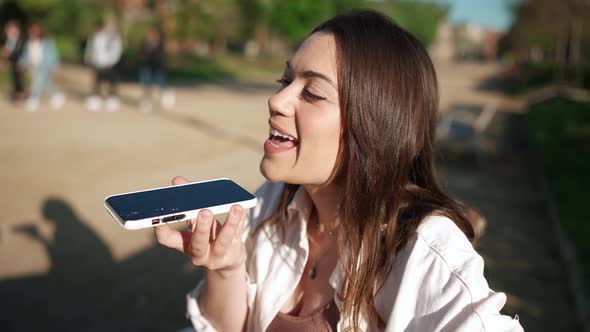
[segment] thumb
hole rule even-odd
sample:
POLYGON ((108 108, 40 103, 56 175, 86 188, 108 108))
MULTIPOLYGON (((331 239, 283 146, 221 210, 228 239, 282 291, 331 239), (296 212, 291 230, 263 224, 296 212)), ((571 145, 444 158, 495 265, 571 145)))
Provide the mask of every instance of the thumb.
POLYGON ((177 176, 172 179, 172 185, 178 185, 188 183, 190 182, 185 178, 181 176, 177 176))
POLYGON ((156 239, 159 243, 165 246, 179 251, 187 254, 187 249, 189 245, 192 234, 190 231, 185 231, 181 232, 173 229, 167 225, 158 225, 160 226, 154 227, 154 231, 156 239))

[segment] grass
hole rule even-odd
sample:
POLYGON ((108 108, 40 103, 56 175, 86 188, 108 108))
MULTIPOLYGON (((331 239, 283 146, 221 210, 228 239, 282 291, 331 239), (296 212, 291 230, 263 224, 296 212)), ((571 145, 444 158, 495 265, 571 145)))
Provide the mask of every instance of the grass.
MULTIPOLYGON (((238 55, 228 55, 209 57, 204 58, 191 55, 185 55, 169 56, 167 59, 167 82, 174 82, 208 81, 213 80, 250 80, 267 81, 271 83, 281 75, 284 67, 284 62, 277 59, 266 59, 250 60, 238 55)), ((119 73, 130 80, 135 80, 137 76, 137 56, 130 51, 127 51, 124 58, 124 63, 119 73)))
POLYGON ((274 59, 264 59, 254 60, 235 55, 225 55, 212 58, 200 58, 193 56, 183 56, 170 59, 168 70, 168 78, 171 80, 180 80, 201 79, 205 80, 216 79, 233 79, 268 80, 277 79, 282 74, 284 63, 274 59))
POLYGON ((219 64, 215 59, 209 58, 200 58, 192 56, 180 56, 172 58, 168 62, 167 75, 168 81, 181 81, 199 79, 207 80, 216 79, 232 78, 234 75, 219 64))
POLYGON ((584 277, 586 285, 590 285, 590 210, 587 206, 590 196, 590 104, 571 101, 564 99, 555 99, 532 107, 527 111, 526 119, 533 142, 543 164, 549 188, 557 206, 560 221, 576 247, 579 259, 584 271, 584 277))
POLYGON ((65 36, 58 36, 54 38, 56 46, 59 51, 60 57, 61 62, 75 62, 80 60, 81 56, 80 51, 81 53, 80 47, 78 43, 74 38, 65 36))
POLYGON ((242 56, 233 56, 232 55, 220 57, 219 60, 220 64, 229 71, 233 73, 235 78, 240 79, 250 79, 267 81, 270 83, 277 79, 279 79, 284 70, 286 58, 278 58, 262 57, 258 59, 249 59, 242 56))
POLYGON ((0 89, 8 89, 10 86, 10 70, 7 63, 4 63, 5 67, 2 67, 0 71, 0 89))

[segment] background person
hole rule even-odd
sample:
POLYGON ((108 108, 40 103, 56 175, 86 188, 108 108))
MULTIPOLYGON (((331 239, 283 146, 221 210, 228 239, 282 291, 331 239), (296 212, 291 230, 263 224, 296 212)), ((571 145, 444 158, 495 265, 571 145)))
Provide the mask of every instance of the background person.
POLYGON ((99 111, 102 106, 102 99, 101 86, 104 81, 108 84, 108 96, 106 100, 106 107, 107 111, 117 111, 120 106, 120 101, 118 96, 117 85, 118 77, 116 67, 121 58, 123 50, 121 38, 113 23, 109 22, 107 23, 99 22, 96 31, 87 42, 85 53, 85 61, 93 68, 95 76, 93 91, 91 96, 86 100, 86 107, 92 111, 99 111))
POLYGON ((174 94, 170 91, 165 91, 165 53, 164 44, 160 32, 155 27, 151 27, 147 32, 140 48, 139 57, 139 79, 143 88, 143 95, 140 104, 140 110, 149 112, 152 108, 152 95, 153 85, 158 88, 157 92, 160 100, 160 106, 165 109, 170 109, 174 107, 175 99, 174 94))
POLYGON ((4 31, 6 39, 2 51, 2 55, 6 58, 9 63, 12 87, 11 98, 12 100, 17 101, 24 98, 24 89, 23 85, 22 74, 18 66, 18 61, 24 48, 25 40, 24 34, 22 33, 18 21, 12 20, 5 23, 4 31))
MULTIPOLYGON (((491 291, 483 274, 484 264, 470 242, 475 235, 464 208, 441 190, 434 174, 433 155, 438 103, 436 72, 426 50, 414 37, 381 14, 371 11, 360 11, 336 16, 316 28, 287 63, 278 91, 269 100, 269 138, 265 141, 260 170, 268 181, 257 191, 258 205, 248 213, 238 206, 233 206, 224 225, 218 224, 209 210, 202 210, 186 232, 179 232, 164 224, 154 229, 160 243, 185 253, 193 264, 205 267, 204 281, 188 295, 187 312, 197 331, 417 331, 523 331, 518 320, 499 314, 506 301, 505 294, 491 291), (211 238, 212 225, 216 225, 217 235, 211 238)), ((173 184, 186 183, 185 179, 176 177, 173 184)))
POLYGON ((28 40, 26 43, 22 54, 19 60, 19 66, 25 68, 30 72, 32 81, 31 86, 31 93, 27 100, 26 105, 27 111, 37 111, 40 105, 41 97, 45 91, 50 95, 50 104, 53 110, 57 110, 64 106, 65 100, 64 95, 57 90, 52 77, 59 66, 59 53, 52 39, 46 35, 42 27, 38 24, 34 24, 29 27, 28 40))

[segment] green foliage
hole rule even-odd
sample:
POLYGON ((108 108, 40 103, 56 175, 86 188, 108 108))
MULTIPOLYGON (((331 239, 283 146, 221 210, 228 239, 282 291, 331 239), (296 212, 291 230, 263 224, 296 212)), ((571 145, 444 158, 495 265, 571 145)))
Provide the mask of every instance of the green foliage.
POLYGON ((95 1, 61 0, 23 0, 20 4, 25 11, 30 17, 31 21, 43 24, 47 31, 54 35, 68 35, 77 38, 81 38, 91 33, 97 21, 104 14, 105 5, 95 1))
POLYGON ((173 36, 182 41, 189 39, 192 36, 197 36, 204 35, 207 30, 207 24, 210 19, 209 15, 208 15, 201 10, 201 3, 196 3, 189 0, 179 0, 178 5, 179 10, 176 13, 176 24, 173 36))
POLYGON ((354 9, 359 8, 363 8, 365 5, 365 1, 361 0, 332 0, 333 5, 334 13, 340 13, 354 9))
MULTIPOLYGON (((558 68, 556 64, 552 63, 536 63, 526 62, 518 65, 518 75, 513 81, 509 82, 507 92, 514 95, 522 94, 551 83, 555 78, 558 68)), ((590 65, 579 65, 575 66, 567 66, 562 69, 562 76, 563 83, 585 89, 590 90, 590 65)))
POLYGON ((590 236, 590 211, 586 208, 590 183, 590 104, 575 102, 563 99, 555 99, 548 102, 534 106, 526 113, 526 118, 532 140, 543 164, 546 177, 558 210, 560 221, 574 241, 581 261, 584 265, 586 280, 590 282, 590 244, 588 240, 590 236))
POLYGON ((5 93, 4 89, 8 90, 10 87, 10 74, 9 70, 4 70, 4 68, 3 67, 1 71, 0 69, 0 89, 2 89, 3 91, 2 90, 3 95, 5 93))
POLYGON ((265 23, 265 16, 268 15, 266 6, 259 0, 243 0, 237 2, 238 7, 241 14, 240 16, 241 22, 240 35, 240 39, 246 40, 254 36, 256 31, 257 26, 265 23))
POLYGON ((57 40, 59 48, 64 58, 70 60, 77 58, 79 43, 93 32, 97 21, 108 14, 116 16, 121 25, 126 47, 125 54, 127 59, 133 59, 148 26, 158 25, 164 28, 167 39, 176 41, 181 52, 189 50, 196 41, 206 42, 216 56, 229 49, 241 52, 246 41, 255 39, 261 48, 261 57, 265 55, 274 39, 285 41, 289 47, 297 46, 315 26, 336 14, 356 8, 373 7, 395 18, 398 23, 416 35, 427 46, 434 38, 438 24, 446 14, 447 8, 439 5, 417 1, 384 0, 380 2, 365 0, 194 0, 145 1, 145 9, 123 14, 124 5, 121 1, 77 0, 23 0, 18 3, 30 17, 30 21, 42 23, 57 40))
POLYGON ((150 27, 157 26, 157 22, 153 19, 149 20, 146 20, 135 22, 129 26, 126 32, 126 46, 133 48, 139 48, 144 38, 147 31, 150 27))
POLYGON ((61 35, 54 38, 56 46, 59 51, 60 55, 60 60, 63 62, 79 62, 82 58, 81 50, 79 46, 79 41, 75 38, 68 36, 61 35))
POLYGON ((168 79, 172 81, 180 81, 204 79, 209 79, 230 78, 234 76, 222 67, 215 59, 204 59, 191 56, 181 56, 170 59, 167 74, 168 79))
POLYGON ((176 19, 177 23, 175 31, 175 36, 180 40, 197 39, 212 40, 218 37, 227 37, 237 33, 239 30, 239 15, 236 0, 213 0, 201 1, 179 0, 176 13, 176 19))
POLYGON ((277 29, 273 32, 281 35, 289 42, 294 45, 301 42, 309 33, 311 29, 323 21, 329 18, 333 13, 333 7, 331 3, 327 1, 307 0, 300 0, 296 1, 275 1, 272 11, 271 22, 271 26, 277 29))
POLYGON ((434 41, 440 22, 447 17, 449 8, 442 4, 417 1, 399 0, 386 0, 381 3, 372 4, 372 7, 383 12, 391 17, 402 27, 411 33, 427 47, 434 41))
POLYGON ((574 64, 588 62, 587 54, 590 50, 590 32, 587 28, 586 23, 590 14, 590 5, 587 1, 569 0, 556 1, 552 0, 528 0, 526 1, 515 1, 511 7, 513 14, 514 20, 507 34, 508 47, 518 53, 520 62, 527 58, 526 52, 532 48, 543 50, 548 57, 546 59, 563 65, 567 63, 574 64), (573 48, 572 45, 579 45, 573 48))

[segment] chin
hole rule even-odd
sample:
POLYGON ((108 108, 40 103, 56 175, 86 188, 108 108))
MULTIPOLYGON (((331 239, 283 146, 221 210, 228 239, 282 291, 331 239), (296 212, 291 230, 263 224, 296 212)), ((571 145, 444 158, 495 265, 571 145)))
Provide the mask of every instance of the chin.
POLYGON ((277 171, 275 167, 271 166, 269 161, 263 158, 260 164, 260 172, 268 181, 273 182, 284 182, 284 176, 281 176, 281 172, 277 171))
POLYGON ((314 171, 302 172, 276 162, 276 161, 267 159, 264 156, 261 161, 259 169, 261 174, 270 182, 279 182, 302 185, 306 184, 315 185, 326 185, 331 179, 330 172, 326 172, 326 174, 320 173, 314 171))
POLYGON ((273 161, 267 160, 263 158, 260 164, 260 172, 268 181, 277 183, 281 182, 285 183, 300 184, 302 179, 298 179, 298 176, 294 174, 292 170, 283 166, 273 163, 273 161))

